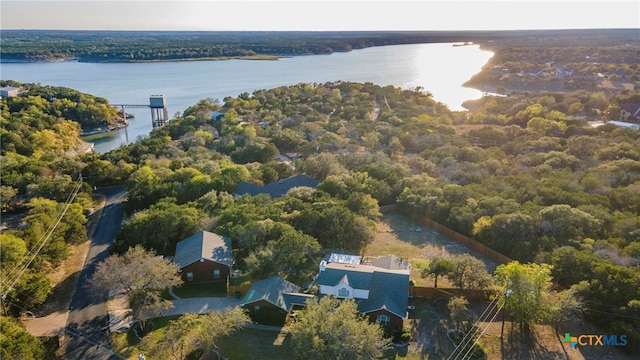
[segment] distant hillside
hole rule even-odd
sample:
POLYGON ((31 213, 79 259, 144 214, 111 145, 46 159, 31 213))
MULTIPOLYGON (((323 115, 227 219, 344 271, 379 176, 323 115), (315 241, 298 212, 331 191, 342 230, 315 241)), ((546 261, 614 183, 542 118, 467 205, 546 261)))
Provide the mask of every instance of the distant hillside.
POLYGON ((619 43, 638 40, 638 29, 604 29, 598 30, 493 31, 442 31, 412 32, 408 31, 386 32, 367 31, 363 32, 196 32, 132 31, 54 31, 32 30, 3 30, 1 36, 2 45, 0 52, 2 62, 55 61, 72 59, 87 62, 173 61, 253 56, 257 55, 286 56, 333 53, 376 46, 423 43, 508 41, 547 43, 544 39, 572 45, 582 42, 586 45, 619 43))

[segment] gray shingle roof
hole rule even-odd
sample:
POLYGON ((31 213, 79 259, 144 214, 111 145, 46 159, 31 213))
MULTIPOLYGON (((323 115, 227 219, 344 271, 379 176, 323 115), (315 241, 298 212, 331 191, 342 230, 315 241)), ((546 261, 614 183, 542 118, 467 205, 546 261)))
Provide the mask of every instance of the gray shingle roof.
POLYGON ((382 272, 374 272, 372 279, 369 298, 358 302, 358 309, 363 313, 367 313, 382 309, 385 309, 397 315, 403 319, 407 317, 407 309, 409 289, 409 276, 405 274, 382 272))
POLYGON ((352 288, 357 289, 370 290, 373 273, 373 267, 362 265, 358 266, 335 263, 328 263, 325 270, 320 272, 317 279, 317 284, 334 287, 335 286, 342 282, 347 283, 352 288))
POLYGON ((254 196, 260 194, 267 194, 273 198, 283 197, 289 190, 295 187, 307 187, 316 188, 319 182, 316 180, 303 175, 297 175, 292 177, 268 184, 264 186, 259 186, 251 183, 245 182, 240 183, 235 190, 233 194, 240 195, 248 194, 254 196))
POLYGON ((315 297, 316 296, 310 294, 294 293, 284 293, 283 296, 286 306, 286 310, 290 309, 292 305, 296 305, 305 306, 308 299, 314 299, 315 297))
POLYGON ((227 237, 222 236, 217 234, 205 231, 202 231, 194 235, 179 242, 176 247, 176 251, 174 261, 180 268, 182 268, 201 259, 209 260, 229 266, 233 266, 233 260, 231 240, 227 237))
POLYGON ((249 290, 243 298, 240 307, 257 301, 264 300, 286 311, 288 311, 290 305, 298 299, 287 295, 297 293, 300 291, 300 287, 278 276, 275 276, 270 278, 254 282, 249 290), (289 305, 286 300, 290 301, 289 305))
POLYGON ((340 283, 346 283, 354 289, 370 290, 368 299, 357 299, 359 312, 367 313, 382 309, 386 309, 402 318, 406 318, 409 290, 409 277, 410 265, 404 266, 396 261, 401 259, 394 257, 385 257, 379 262, 390 267, 392 269, 369 265, 357 265, 334 263, 327 264, 324 270, 319 273, 316 284, 334 287, 340 283))
POLYGON ((407 262, 393 255, 388 255, 381 257, 377 258, 371 261, 371 265, 374 266, 391 270, 410 270, 410 264, 407 262))

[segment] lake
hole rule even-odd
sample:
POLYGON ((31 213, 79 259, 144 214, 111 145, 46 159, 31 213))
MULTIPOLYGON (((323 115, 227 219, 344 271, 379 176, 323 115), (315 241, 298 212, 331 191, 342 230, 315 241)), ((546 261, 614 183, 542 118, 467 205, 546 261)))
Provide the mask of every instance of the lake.
MULTIPOLYGON (((446 104, 451 110, 463 110, 461 105, 465 100, 479 98, 482 94, 478 90, 462 87, 463 83, 481 70, 493 53, 480 50, 478 45, 454 46, 450 43, 384 46, 369 48, 342 53, 290 57, 277 60, 238 60, 138 63, 81 63, 76 61, 40 63, 1 63, 1 76, 3 80, 14 80, 25 83, 40 83, 44 85, 63 86, 108 99, 112 104, 149 104, 149 95, 166 95, 170 117, 205 98, 223 99, 228 96, 237 97, 240 93, 302 83, 323 83, 333 81, 369 82, 382 86, 390 85, 406 89, 413 89, 420 86, 432 94, 434 99, 446 104)), ((127 128, 86 139, 95 143, 95 151, 102 153, 148 135, 152 130, 150 109, 128 107, 127 112, 135 115, 127 128)))

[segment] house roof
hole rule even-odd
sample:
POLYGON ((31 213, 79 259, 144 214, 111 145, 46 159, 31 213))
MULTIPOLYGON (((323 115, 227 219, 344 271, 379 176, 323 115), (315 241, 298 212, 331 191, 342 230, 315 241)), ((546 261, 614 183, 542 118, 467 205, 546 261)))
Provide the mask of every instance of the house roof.
POLYGON ((287 311, 292 304, 304 304, 304 301, 301 302, 301 296, 307 296, 304 294, 298 294, 300 287, 278 276, 275 276, 270 278, 254 282, 251 287, 242 300, 240 306, 242 306, 262 300, 266 301, 286 311, 287 311))
POLYGON ((358 289, 369 290, 371 285, 372 277, 374 271, 373 267, 366 265, 356 265, 336 263, 328 263, 324 270, 319 273, 317 280, 317 284, 333 287, 341 283, 345 283, 354 289, 358 289))
POLYGON ((640 130, 640 125, 628 122, 620 121, 608 121, 607 124, 612 124, 617 126, 634 130, 640 130))
POLYGON ((410 265, 402 260, 394 256, 386 256, 375 260, 380 266, 357 264, 327 263, 318 276, 316 284, 333 287, 343 282, 354 289, 369 290, 368 299, 356 299, 359 311, 366 313, 384 309, 404 319, 407 317, 407 308, 409 289, 409 281, 410 265))
POLYGON ((246 182, 239 183, 233 194, 240 195, 248 194, 254 196, 260 194, 267 194, 274 198, 283 197, 291 189, 295 187, 307 187, 316 188, 319 182, 316 180, 303 175, 297 175, 292 177, 268 184, 264 186, 261 186, 246 182))
POLYGON ((384 309, 404 319, 407 319, 407 311, 409 288, 409 274, 402 274, 376 271, 373 275, 368 299, 363 299, 358 302, 358 309, 363 313, 369 313, 375 311, 384 309))
POLYGON ((229 266, 233 266, 233 260, 231 240, 227 237, 222 236, 217 234, 205 231, 202 231, 179 242, 176 247, 174 262, 181 268, 193 263, 202 259, 212 261, 229 266))
POLYGON ((409 272, 411 268, 410 264, 402 259, 397 257, 393 255, 385 255, 387 256, 380 257, 371 261, 371 265, 374 266, 390 270, 405 270, 409 272))
POLYGON ((313 299, 316 297, 315 296, 311 294, 295 293, 284 293, 283 296, 286 306, 286 310, 290 309, 292 305, 296 305, 305 306, 308 299, 313 299))
POLYGON ((640 104, 636 103, 624 103, 619 106, 621 110, 625 110, 627 112, 631 114, 631 116, 637 116, 640 112, 640 104))
POLYGON ((336 263, 351 264, 356 265, 361 263, 361 256, 352 255, 346 254, 333 253, 329 256, 328 261, 330 263, 336 263))

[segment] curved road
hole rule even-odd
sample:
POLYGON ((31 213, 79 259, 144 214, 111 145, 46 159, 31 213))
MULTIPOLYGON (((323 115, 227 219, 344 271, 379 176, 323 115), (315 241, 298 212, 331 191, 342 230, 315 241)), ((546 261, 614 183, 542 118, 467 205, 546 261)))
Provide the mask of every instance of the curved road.
POLYGON ((108 334, 108 317, 105 297, 95 295, 87 285, 87 281, 92 277, 97 265, 109 256, 109 248, 118 234, 124 217, 124 202, 127 194, 124 187, 110 187, 99 189, 97 192, 106 196, 106 202, 104 207, 95 232, 91 238, 92 242, 71 303, 65 331, 67 338, 65 349, 65 359, 73 360, 78 359, 120 359, 111 346, 108 334))

